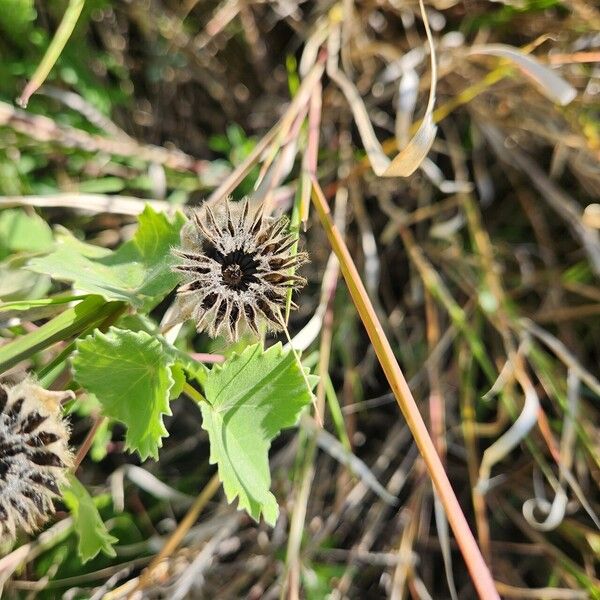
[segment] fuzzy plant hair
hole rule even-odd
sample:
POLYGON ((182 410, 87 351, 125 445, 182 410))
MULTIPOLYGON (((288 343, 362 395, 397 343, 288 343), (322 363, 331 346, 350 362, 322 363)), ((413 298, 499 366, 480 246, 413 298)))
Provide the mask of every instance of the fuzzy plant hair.
POLYGON ((296 238, 289 230, 289 221, 286 216, 272 217, 264 215, 261 207, 252 211, 247 198, 238 203, 225 198, 221 203, 213 208, 206 206, 192 214, 188 223, 182 228, 181 247, 173 250, 181 262, 174 269, 182 274, 184 282, 178 289, 176 312, 179 320, 194 319, 198 332, 205 331, 213 338, 223 333, 234 342, 245 328, 258 334, 259 322, 265 322, 269 330, 281 330, 283 326, 282 313, 285 309, 289 290, 305 286, 306 280, 295 273, 296 268, 308 260, 306 252, 294 252, 296 238))
POLYGON ((0 383, 0 541, 5 542, 13 540, 20 529, 33 534, 54 512, 53 498, 59 495, 59 487, 66 482, 66 473, 74 462, 68 444, 69 428, 62 416, 61 401, 74 395, 70 392, 53 392, 44 389, 28 378, 15 385, 0 383))

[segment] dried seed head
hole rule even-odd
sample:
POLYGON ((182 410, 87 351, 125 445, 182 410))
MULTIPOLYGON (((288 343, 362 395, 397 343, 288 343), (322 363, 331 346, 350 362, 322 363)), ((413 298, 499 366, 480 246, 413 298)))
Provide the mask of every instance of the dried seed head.
POLYGON ((264 321, 271 330, 282 329, 281 315, 285 307, 288 290, 303 287, 306 279, 290 272, 308 260, 305 252, 291 253, 296 239, 288 230, 289 221, 285 216, 277 218, 264 216, 261 209, 251 211, 247 199, 237 203, 227 200, 213 210, 207 206, 196 212, 182 230, 181 247, 173 251, 183 262, 174 268, 183 275, 184 283, 178 290, 178 312, 180 318, 193 318, 199 331, 206 330, 212 338, 225 332, 231 340, 236 341, 245 325, 257 334, 259 322, 264 321))
POLYGON ((72 392, 54 392, 48 391, 35 384, 30 378, 16 385, 0 384, 0 540, 5 541, 14 539, 19 528, 31 534, 42 525, 54 511, 52 499, 59 494, 59 486, 66 481, 66 471, 72 464, 72 456, 68 447, 69 429, 61 414, 61 401, 72 396, 72 392))

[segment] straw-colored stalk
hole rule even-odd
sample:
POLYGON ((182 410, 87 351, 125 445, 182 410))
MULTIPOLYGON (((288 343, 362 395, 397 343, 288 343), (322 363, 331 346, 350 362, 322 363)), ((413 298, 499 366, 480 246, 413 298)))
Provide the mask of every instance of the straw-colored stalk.
POLYGON ((350 294, 368 334, 382 368, 424 460, 430 477, 440 498, 479 597, 486 600, 499 598, 490 571, 483 558, 453 490, 410 389, 390 346, 346 245, 342 237, 334 224, 324 195, 318 182, 313 178, 312 199, 330 243, 340 263, 342 273, 349 289, 350 294))

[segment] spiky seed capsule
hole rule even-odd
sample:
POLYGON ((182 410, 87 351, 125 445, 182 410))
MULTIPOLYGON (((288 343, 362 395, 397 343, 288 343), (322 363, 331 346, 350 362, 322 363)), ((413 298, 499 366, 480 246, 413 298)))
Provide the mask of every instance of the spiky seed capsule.
POLYGON ((16 385, 0 384, 0 538, 3 542, 13 540, 20 529, 32 534, 54 513, 53 498, 58 495, 60 485, 66 482, 66 473, 73 461, 68 445, 69 429, 61 414, 61 401, 72 396, 72 392, 52 392, 44 389, 28 378, 16 385))
POLYGON ((213 338, 225 332, 230 340, 236 341, 245 326, 257 334, 259 322, 264 321, 270 330, 280 330, 282 326, 281 315, 285 308, 288 290, 301 288, 307 282, 304 278, 295 274, 295 269, 309 259, 305 252, 292 253, 296 238, 288 231, 289 220, 284 216, 277 218, 265 216, 261 209, 251 211, 248 199, 235 203, 227 199, 213 209, 207 206, 193 213, 192 218, 181 230, 181 247, 173 251, 183 262, 174 268, 183 275, 184 283, 178 290, 177 312, 180 319, 193 318, 198 331, 206 331, 213 338))

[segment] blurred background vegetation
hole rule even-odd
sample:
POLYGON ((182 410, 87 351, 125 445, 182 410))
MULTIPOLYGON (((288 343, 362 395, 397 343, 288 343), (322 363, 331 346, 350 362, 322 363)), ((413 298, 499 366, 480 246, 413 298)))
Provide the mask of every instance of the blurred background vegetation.
MULTIPOLYGON (((378 178, 370 169, 349 103, 335 82, 324 74, 317 174, 343 226, 347 242, 448 469, 449 476, 495 575, 502 598, 599 598, 600 364, 600 206, 600 11, 595 3, 582 0, 433 0, 425 3, 439 53, 438 136, 426 163, 410 178, 378 178), (511 44, 560 76, 578 92, 573 100, 560 107, 550 86, 498 56, 468 53, 471 46, 511 44), (512 446, 503 435, 526 407, 531 421, 512 446)), ((14 103, 37 68, 67 8, 63 0, 0 0, 0 301, 40 298, 54 290, 49 278, 22 269, 30 253, 44 252, 61 226, 88 241, 111 248, 130 237, 145 199, 160 209, 199 204, 244 161, 286 111, 302 80, 302 58, 308 47, 326 47, 333 1, 86 0, 74 31, 45 82, 23 110, 14 103)), ((342 282, 323 275, 331 252, 317 220, 311 213, 302 245, 310 251, 309 284, 289 325, 294 336, 317 314, 322 322, 304 357, 316 366, 331 333, 326 429, 311 452, 311 431, 286 432, 272 448, 273 487, 283 512, 275 529, 255 523, 217 496, 164 567, 159 583, 140 592, 147 598, 330 598, 471 598, 475 596, 456 546, 445 530, 426 474, 342 282), (303 501, 306 512, 299 556, 289 557, 289 523, 303 501), (341 464, 338 445, 362 461, 360 468, 341 464), (399 500, 397 506, 365 481, 370 475, 399 500), (288 581, 291 559, 300 565, 300 582, 288 581), (301 495, 302 481, 309 481, 309 497, 301 495)), ((82 566, 76 554, 74 536, 56 535, 32 548, 25 565, 4 587, 6 598, 100 598, 137 576, 163 544, 212 473, 196 407, 183 398, 175 402, 160 460, 143 462, 124 452, 121 428, 101 428, 78 476, 92 491, 111 534, 119 539, 115 557, 100 556, 82 566)), ((356 85, 379 138, 390 153, 409 138, 411 123, 423 116, 432 77, 419 3, 401 0, 343 1, 336 6, 342 16, 340 66, 356 85)), ((287 154, 273 180, 271 202, 279 211, 298 206, 308 135, 304 115, 276 150, 287 154)), ((178 343, 199 355, 231 352, 223 341, 212 342, 188 326, 178 343)), ((73 411, 73 445, 82 444, 96 410, 89 402, 73 411)), ((252 192, 261 168, 257 160, 232 193, 236 198, 252 192)), ((163 304, 150 316, 159 321, 168 304, 163 304)))

